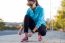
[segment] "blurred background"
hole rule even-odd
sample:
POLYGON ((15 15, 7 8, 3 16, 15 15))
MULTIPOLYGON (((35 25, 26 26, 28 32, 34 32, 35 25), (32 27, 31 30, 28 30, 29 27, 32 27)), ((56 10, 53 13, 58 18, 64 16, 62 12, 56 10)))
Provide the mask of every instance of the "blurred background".
MULTIPOLYGON (((23 24, 23 20, 27 10, 29 7, 25 4, 27 4, 27 0, 22 0, 24 1, 20 0, 0 0, 0 30, 4 30, 9 29, 7 30, 11 29, 15 30, 16 29, 15 26, 16 25, 22 24, 21 25, 23 24)), ((44 8, 45 20, 46 21, 48 30, 60 30, 65 31, 65 1, 63 0, 38 0, 39 4, 44 8)))
MULTIPOLYGON (((25 25, 23 24, 24 17, 26 15, 26 12, 29 7, 27 6, 27 0, 0 0, 0 41, 1 43, 20 43, 19 41, 20 41, 18 34, 17 34, 18 30, 16 26, 22 26, 22 25, 25 25)), ((42 38, 45 39, 42 41, 42 43, 45 42, 45 43, 65 43, 65 0, 38 0, 40 6, 41 5, 44 8, 44 14, 45 14, 44 20, 45 19, 46 22, 46 25, 47 25, 47 29, 48 30, 46 36, 42 38)), ((35 42, 36 43, 36 42, 35 42, 36 41, 36 37, 37 35, 36 34, 35 35, 34 34, 32 38, 30 38, 30 41, 31 39, 33 40, 32 42, 35 42), (35 41, 34 41, 35 38, 35 41)), ((39 42, 37 41, 37 43, 39 42)), ((23 37, 23 36, 22 36, 23 37)), ((31 43, 31 42, 30 43, 31 43)))

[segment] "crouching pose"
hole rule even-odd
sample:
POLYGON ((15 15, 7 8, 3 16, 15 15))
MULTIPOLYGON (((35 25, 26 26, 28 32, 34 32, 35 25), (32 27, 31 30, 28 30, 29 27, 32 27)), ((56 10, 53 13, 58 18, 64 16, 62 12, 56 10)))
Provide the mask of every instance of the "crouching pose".
MULTIPOLYGON (((33 33, 38 32, 38 40, 41 41, 42 40, 42 36, 45 36, 46 34, 46 23, 44 19, 44 9, 39 5, 37 0, 26 0, 28 1, 27 5, 31 8, 28 9, 24 19, 24 32, 25 36, 24 37, 21 41, 21 42, 26 41, 28 40, 28 36, 30 36, 31 38, 32 34, 35 34, 33 33), (28 35, 28 29, 32 30, 31 31, 30 35, 29 33, 28 35)), ((20 32, 19 33, 20 35, 20 32)))

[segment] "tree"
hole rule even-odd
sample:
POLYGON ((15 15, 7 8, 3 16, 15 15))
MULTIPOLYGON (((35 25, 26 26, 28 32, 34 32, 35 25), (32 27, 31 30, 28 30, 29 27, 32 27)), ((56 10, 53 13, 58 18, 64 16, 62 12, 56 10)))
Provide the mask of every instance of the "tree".
POLYGON ((0 30, 3 30, 5 28, 5 24, 1 18, 0 20, 0 30))
POLYGON ((58 13, 58 15, 56 17, 56 21, 54 25, 56 28, 60 29, 60 28, 64 30, 65 28, 65 0, 60 1, 62 2, 61 7, 61 11, 59 8, 58 13))

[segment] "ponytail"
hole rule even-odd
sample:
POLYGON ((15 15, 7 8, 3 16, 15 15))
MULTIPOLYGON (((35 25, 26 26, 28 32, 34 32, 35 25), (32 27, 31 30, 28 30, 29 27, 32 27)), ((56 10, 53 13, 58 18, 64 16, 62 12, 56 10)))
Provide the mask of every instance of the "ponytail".
POLYGON ((37 0, 35 0, 36 2, 36 6, 38 6, 39 5, 37 0))

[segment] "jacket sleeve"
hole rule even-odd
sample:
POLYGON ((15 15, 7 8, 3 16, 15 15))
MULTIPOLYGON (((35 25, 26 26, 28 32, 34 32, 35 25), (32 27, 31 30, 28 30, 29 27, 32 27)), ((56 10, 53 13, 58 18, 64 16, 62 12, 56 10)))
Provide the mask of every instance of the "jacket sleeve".
POLYGON ((29 9, 27 9, 26 14, 27 15, 29 15, 29 9))
POLYGON ((37 30, 41 25, 41 23, 44 17, 44 9, 42 9, 44 8, 40 9, 40 12, 37 19, 39 20, 37 22, 36 25, 37 30))

